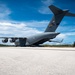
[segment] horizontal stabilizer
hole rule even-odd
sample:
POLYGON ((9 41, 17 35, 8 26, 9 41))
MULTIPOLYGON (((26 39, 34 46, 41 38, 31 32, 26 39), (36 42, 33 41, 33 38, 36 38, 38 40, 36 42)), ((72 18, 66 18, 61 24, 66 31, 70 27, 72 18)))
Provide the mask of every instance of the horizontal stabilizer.
POLYGON ((69 12, 65 15, 68 16, 70 16, 75 17, 75 14, 69 12))
POLYGON ((51 40, 50 38, 49 42, 54 42, 59 43, 63 42, 63 39, 61 40, 56 41, 58 40, 51 40))

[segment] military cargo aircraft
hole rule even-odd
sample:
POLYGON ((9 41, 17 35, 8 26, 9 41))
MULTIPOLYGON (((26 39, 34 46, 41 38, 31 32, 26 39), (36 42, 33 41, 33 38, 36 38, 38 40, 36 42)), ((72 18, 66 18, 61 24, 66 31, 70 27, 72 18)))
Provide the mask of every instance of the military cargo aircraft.
POLYGON ((55 32, 61 21, 64 17, 65 16, 70 16, 75 17, 75 14, 69 12, 69 10, 60 10, 62 9, 55 7, 57 6, 51 5, 49 7, 50 9, 53 13, 54 14, 52 19, 46 29, 43 33, 36 34, 33 36, 32 36, 24 37, 26 36, 22 37, 0 37, 1 38, 5 38, 1 41, 4 43, 7 43, 9 38, 10 40, 11 38, 10 42, 15 44, 15 46, 19 46, 23 47, 28 46, 39 46, 39 45, 44 43, 45 42, 50 41, 48 42, 52 42, 51 38, 52 39, 53 39, 59 34, 61 34, 56 32, 55 32))

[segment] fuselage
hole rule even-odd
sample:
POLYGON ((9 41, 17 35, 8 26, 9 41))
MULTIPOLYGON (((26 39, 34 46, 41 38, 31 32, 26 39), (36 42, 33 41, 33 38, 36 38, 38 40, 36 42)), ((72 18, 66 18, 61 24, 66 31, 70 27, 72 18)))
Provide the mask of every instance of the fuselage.
POLYGON ((20 42, 20 39, 18 39, 15 42, 16 45, 18 45, 21 44, 22 41, 22 45, 24 44, 26 46, 26 45, 38 45, 50 40, 51 39, 55 38, 59 33, 55 33, 55 32, 45 32, 45 33, 40 33, 32 36, 29 36, 25 38, 25 40, 23 40, 23 41, 21 40, 21 42, 20 42), (23 43, 24 42, 24 43, 23 43))

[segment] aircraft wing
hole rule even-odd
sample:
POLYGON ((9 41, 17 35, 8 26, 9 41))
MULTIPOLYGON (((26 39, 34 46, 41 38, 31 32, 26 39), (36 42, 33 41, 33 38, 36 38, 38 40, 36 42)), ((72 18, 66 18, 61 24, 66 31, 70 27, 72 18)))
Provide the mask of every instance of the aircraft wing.
POLYGON ((11 38, 10 42, 12 43, 19 39, 21 40, 22 39, 26 40, 26 37, 0 37, 0 38, 4 40, 2 40, 3 43, 7 43, 9 38, 10 40, 11 38))

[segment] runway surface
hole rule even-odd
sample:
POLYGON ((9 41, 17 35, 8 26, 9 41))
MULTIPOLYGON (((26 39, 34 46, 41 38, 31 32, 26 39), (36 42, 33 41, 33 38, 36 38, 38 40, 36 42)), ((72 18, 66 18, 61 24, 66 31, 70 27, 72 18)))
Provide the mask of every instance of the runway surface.
POLYGON ((0 47, 0 75, 75 75, 75 48, 49 48, 47 47, 48 48, 44 47, 24 47, 26 48, 22 47, 23 48, 19 47, 0 47))

